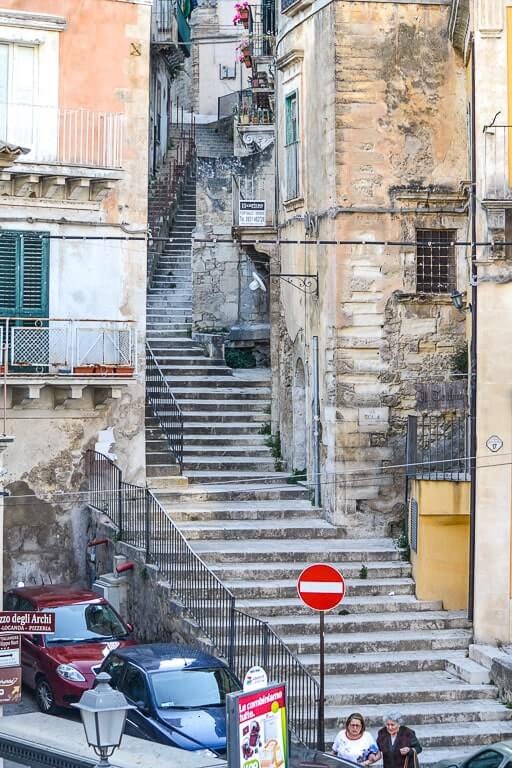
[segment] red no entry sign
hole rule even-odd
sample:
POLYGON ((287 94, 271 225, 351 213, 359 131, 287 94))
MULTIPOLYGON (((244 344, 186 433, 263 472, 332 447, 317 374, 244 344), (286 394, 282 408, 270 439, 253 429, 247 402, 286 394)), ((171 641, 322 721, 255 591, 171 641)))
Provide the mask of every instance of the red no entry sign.
POLYGON ((304 603, 309 607, 318 611, 323 611, 330 610, 337 606, 343 599, 345 595, 345 586, 344 579, 340 572, 331 565, 318 563, 307 567, 303 570, 298 579, 297 587, 299 596, 304 603))

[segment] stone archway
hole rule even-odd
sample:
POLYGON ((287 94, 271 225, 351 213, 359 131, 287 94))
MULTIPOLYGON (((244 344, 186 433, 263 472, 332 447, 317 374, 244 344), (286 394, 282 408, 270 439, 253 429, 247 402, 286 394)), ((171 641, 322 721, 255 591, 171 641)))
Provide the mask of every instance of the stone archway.
POLYGON ((296 363, 293 382, 292 396, 293 414, 293 465, 292 469, 304 469, 307 464, 307 440, 306 417, 306 390, 304 366, 302 360, 299 358, 296 363))

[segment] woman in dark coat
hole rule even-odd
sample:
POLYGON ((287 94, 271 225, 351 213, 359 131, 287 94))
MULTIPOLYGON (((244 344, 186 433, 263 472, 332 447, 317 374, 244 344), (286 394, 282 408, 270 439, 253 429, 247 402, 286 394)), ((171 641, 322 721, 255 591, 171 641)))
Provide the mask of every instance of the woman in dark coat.
POLYGON ((400 713, 395 711, 388 714, 384 719, 384 728, 379 730, 377 738, 377 744, 382 755, 383 759, 383 768, 405 768, 407 762, 407 768, 414 768, 414 751, 417 755, 423 750, 413 730, 403 725, 403 717, 400 713))

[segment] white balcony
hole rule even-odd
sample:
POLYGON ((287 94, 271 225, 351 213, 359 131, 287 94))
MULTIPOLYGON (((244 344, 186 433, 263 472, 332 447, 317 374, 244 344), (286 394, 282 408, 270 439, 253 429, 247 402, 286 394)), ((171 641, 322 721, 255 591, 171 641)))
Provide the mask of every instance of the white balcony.
POLYGON ((133 322, 89 320, 73 320, 53 318, 0 318, 0 346, 3 351, 1 369, 2 375, 12 378, 23 376, 102 377, 109 376, 132 377, 136 371, 135 327, 133 322))
POLYGON ((29 152, 23 159, 25 163, 72 165, 89 168, 110 169, 118 169, 122 168, 123 132, 123 117, 122 113, 102 112, 95 112, 84 109, 72 109, 13 103, 0 103, 0 138, 12 144, 27 148, 29 152))

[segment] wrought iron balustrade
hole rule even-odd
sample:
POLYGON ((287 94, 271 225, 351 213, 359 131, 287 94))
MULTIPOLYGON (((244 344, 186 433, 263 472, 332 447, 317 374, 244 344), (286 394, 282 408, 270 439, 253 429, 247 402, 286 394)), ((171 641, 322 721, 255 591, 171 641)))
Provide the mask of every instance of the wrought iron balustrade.
POLYGON ((151 44, 163 45, 176 44, 178 41, 178 34, 177 21, 175 9, 176 4, 176 0, 155 0, 152 7, 151 30, 151 44))
POLYGON ((4 102, 0 104, 0 135, 8 142, 25 147, 31 151, 23 157, 23 162, 50 163, 117 169, 122 167, 123 157, 123 132, 124 116, 120 113, 91 111, 86 109, 77 109, 4 102))
POLYGON ((203 632, 213 643, 219 654, 224 657, 240 678, 254 665, 264 666, 270 679, 286 681, 288 688, 288 718, 290 726, 299 740, 306 745, 314 744, 316 736, 319 684, 298 659, 267 623, 238 609, 234 595, 192 549, 169 515, 149 489, 124 482, 119 468, 105 455, 89 450, 85 458, 90 506, 106 514, 118 528, 120 539, 137 547, 143 552, 147 561, 155 564, 192 617, 197 621, 203 632))
POLYGON ((169 448, 173 454, 181 469, 183 462, 184 425, 182 411, 172 392, 149 344, 146 342, 147 355, 146 360, 146 398, 167 440, 169 448))
POLYGON ((469 448, 469 420, 465 414, 451 414, 433 415, 409 416, 407 434, 407 475, 419 479, 460 481, 469 480, 470 465, 469 448))
POLYGON ((0 362, 6 375, 33 374, 37 375, 66 374, 84 375, 91 374, 113 374, 131 376, 136 370, 135 326, 133 322, 105 320, 79 320, 52 318, 24 318, 0 317, 0 339, 3 355, 0 362))

